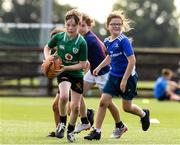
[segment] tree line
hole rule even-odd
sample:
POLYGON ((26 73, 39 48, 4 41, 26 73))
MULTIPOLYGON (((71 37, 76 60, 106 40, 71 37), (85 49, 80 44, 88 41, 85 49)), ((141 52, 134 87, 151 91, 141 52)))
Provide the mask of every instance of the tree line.
MULTIPOLYGON (((136 47, 180 47, 180 43, 179 41, 180 37, 179 30, 179 23, 178 21, 179 17, 176 8, 174 4, 174 0, 117 0, 113 6, 113 10, 123 10, 126 15, 133 21, 132 25, 133 29, 127 35, 133 39, 133 46, 136 47)), ((41 12, 40 14, 42 0, 24 0, 26 1, 12 0, 8 4, 4 1, 0 1, 0 7, 1 5, 0 14, 0 22, 9 23, 7 22, 24 23, 40 23, 41 17, 41 12)), ((53 0, 53 6, 52 19, 53 23, 64 23, 64 17, 66 12, 73 8, 69 5, 63 5, 59 4, 56 0, 53 0)), ((103 39, 108 35, 105 29, 105 24, 101 24, 96 21, 96 25, 93 29, 97 34, 99 36, 103 39)), ((16 31, 10 31, 5 33, 1 27, 0 32, 0 45, 5 43, 3 37, 8 34, 9 35, 15 35, 16 31)), ((35 32, 38 36, 39 31, 35 32)))

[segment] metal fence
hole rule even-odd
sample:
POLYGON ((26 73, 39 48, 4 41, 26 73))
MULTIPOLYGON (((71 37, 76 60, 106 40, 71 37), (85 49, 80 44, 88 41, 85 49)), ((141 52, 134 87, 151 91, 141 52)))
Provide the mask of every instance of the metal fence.
MULTIPOLYGON (((53 95, 57 92, 57 88, 56 79, 52 80, 48 79, 44 76, 40 70, 40 68, 43 58, 43 52, 42 48, 28 47, 15 47, 11 48, 3 47, 0 50, 0 64, 1 68, 0 75, 0 96, 5 96, 9 95, 16 96, 14 95, 21 96, 48 96, 53 95)), ((136 67, 139 77, 139 81, 152 81, 156 79, 160 74, 161 68, 170 68, 176 72, 178 69, 179 59, 180 53, 180 49, 152 49, 143 48, 139 49, 135 49, 136 58, 137 62, 136 67)), ((141 90, 145 90, 145 88, 140 88, 141 90)))

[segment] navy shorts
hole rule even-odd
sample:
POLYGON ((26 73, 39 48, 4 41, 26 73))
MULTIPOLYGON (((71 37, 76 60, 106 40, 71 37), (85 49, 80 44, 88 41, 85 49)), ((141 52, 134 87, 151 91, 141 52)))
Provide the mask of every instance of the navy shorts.
POLYGON ((122 79, 121 77, 117 77, 115 76, 109 75, 109 77, 104 87, 102 92, 105 93, 109 94, 113 96, 122 96, 123 99, 128 100, 132 100, 137 94, 137 85, 138 75, 136 74, 134 75, 129 77, 127 81, 126 89, 124 93, 120 90, 120 84, 122 79))
POLYGON ((169 100, 170 99, 170 95, 169 97, 168 95, 164 93, 165 94, 158 98, 159 101, 169 100))

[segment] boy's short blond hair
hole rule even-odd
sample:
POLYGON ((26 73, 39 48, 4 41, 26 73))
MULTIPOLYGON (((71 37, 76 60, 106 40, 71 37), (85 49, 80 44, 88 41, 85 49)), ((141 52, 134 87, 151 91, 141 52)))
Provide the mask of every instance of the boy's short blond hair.
POLYGON ((86 24, 91 27, 94 25, 94 20, 87 14, 82 12, 81 15, 81 21, 85 21, 86 24))

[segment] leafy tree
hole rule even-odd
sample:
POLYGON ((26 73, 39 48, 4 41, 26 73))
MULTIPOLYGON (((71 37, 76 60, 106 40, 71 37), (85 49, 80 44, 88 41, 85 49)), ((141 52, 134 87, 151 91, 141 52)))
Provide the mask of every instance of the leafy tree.
POLYGON ((178 33, 179 27, 177 16, 173 15, 176 10, 176 9, 174 5, 174 0, 117 0, 113 7, 114 10, 120 10, 118 9, 124 10, 127 15, 131 20, 135 21, 134 25, 134 29, 129 33, 133 38, 134 42, 135 47, 176 47, 180 45, 178 43, 179 35, 178 33))
MULTIPOLYGON (((0 22, 9 23, 40 23, 41 19, 41 8, 42 0, 23 0, 25 1, 19 0, 14 0, 10 1, 0 1, 0 5, 1 9, 0 10, 0 22), (3 5, 8 5, 9 8, 7 8, 3 5)), ((12 29, 5 28, 1 28, 0 31, 0 45, 27 46, 39 46, 39 41, 40 29, 30 29, 32 28, 27 29, 23 29, 11 28, 12 29)), ((56 2, 58 1, 53 0, 53 4, 52 21, 54 23, 64 23, 64 17, 66 12, 72 8, 68 5, 61 5, 56 2)))
POLYGON ((28 23, 32 23, 39 22, 40 20, 40 3, 41 1, 32 0, 28 0, 24 1, 21 3, 21 2, 17 0, 14 0, 9 3, 9 4, 11 8, 7 11, 5 8, 3 12, 2 10, 3 15, 0 15, 1 18, 3 22, 15 22, 28 23))
MULTIPOLYGON (((16 0, 14 0, 10 2, 10 4, 11 8, 8 10, 4 9, 0 9, 0 18, 2 22, 7 22, 32 23, 39 23, 41 18, 41 8, 42 0, 25 0, 21 2, 22 1, 16 0)), ((53 23, 64 23, 64 17, 66 12, 72 8, 70 5, 61 5, 54 0, 53 2, 53 6, 52 19, 53 23)), ((2 8, 3 3, 4 2, 0 1, 0 5, 2 8)))
POLYGON ((69 5, 63 5, 63 6, 59 4, 55 1, 54 3, 54 7, 53 22, 56 23, 64 23, 64 20, 66 12, 72 9, 73 8, 69 5))

